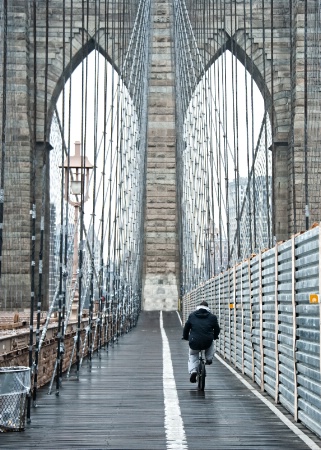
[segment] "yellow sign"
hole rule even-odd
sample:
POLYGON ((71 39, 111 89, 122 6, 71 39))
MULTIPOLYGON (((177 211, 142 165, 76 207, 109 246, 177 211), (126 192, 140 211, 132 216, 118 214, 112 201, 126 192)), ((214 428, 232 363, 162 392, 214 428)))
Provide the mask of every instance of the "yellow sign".
POLYGON ((310 304, 318 304, 319 302, 319 295, 317 294, 310 294, 309 296, 309 300, 310 304))
POLYGON ((233 309, 234 307, 234 303, 230 303, 229 306, 230 309, 233 309))

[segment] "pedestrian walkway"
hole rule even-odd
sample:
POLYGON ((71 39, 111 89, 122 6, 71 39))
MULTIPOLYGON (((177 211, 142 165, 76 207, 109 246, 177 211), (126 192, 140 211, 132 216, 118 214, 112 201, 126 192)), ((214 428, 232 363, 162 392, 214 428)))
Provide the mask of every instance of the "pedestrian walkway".
POLYGON ((306 443, 286 425, 217 358, 207 370, 206 387, 204 393, 198 391, 196 385, 190 383, 187 368, 188 343, 181 340, 182 332, 179 316, 176 312, 142 312, 137 327, 107 350, 102 350, 100 359, 95 355, 90 369, 87 361, 83 363, 79 382, 72 375, 69 381, 64 378, 59 397, 47 394, 47 388, 40 389, 38 399, 38 407, 32 409, 32 420, 23 432, 1 433, 0 438, 0 448, 7 450, 39 449, 44 450, 94 449, 149 450, 184 449, 203 450, 207 449, 226 450, 241 449, 245 450, 280 449, 303 450, 311 448, 321 448, 320 440, 299 424, 294 423, 291 416, 281 407, 277 407, 285 416, 307 442, 306 443))

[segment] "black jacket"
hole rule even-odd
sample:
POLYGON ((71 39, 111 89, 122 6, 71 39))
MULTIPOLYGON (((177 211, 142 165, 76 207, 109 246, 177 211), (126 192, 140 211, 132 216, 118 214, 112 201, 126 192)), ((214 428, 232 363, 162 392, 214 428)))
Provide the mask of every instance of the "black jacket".
POLYGON ((200 307, 200 308, 190 314, 186 323, 183 330, 183 339, 189 340, 189 345, 191 349, 196 350, 200 350, 209 348, 214 340, 218 338, 220 332, 220 328, 218 322, 217 317, 208 311, 208 309, 200 307))

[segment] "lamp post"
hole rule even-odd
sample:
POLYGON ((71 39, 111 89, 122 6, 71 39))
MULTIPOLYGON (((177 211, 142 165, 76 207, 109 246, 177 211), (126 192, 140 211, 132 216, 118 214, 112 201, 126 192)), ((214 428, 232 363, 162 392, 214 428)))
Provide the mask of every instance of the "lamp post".
MULTIPOLYGON (((79 209, 81 205, 81 198, 79 202, 79 197, 82 192, 82 185, 84 188, 84 195, 83 204, 89 199, 89 193, 88 189, 89 185, 89 174, 93 166, 89 161, 87 157, 83 157, 80 153, 81 143, 77 140, 75 143, 75 154, 66 159, 63 166, 65 179, 64 184, 64 199, 75 208, 74 215, 74 246, 73 269, 73 274, 72 281, 74 285, 76 285, 78 266, 78 260, 79 238, 78 227, 79 209)), ((78 286, 74 292, 75 308, 77 308, 77 303, 79 299, 78 286)))

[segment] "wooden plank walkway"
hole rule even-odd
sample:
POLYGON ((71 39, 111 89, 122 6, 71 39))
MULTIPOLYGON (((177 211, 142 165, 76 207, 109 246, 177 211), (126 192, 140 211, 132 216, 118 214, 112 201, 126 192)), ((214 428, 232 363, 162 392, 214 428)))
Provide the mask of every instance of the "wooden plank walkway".
MULTIPOLYGON (((213 365, 208 368, 205 393, 198 392, 196 386, 190 383, 187 371, 187 342, 181 340, 182 331, 177 312, 163 312, 163 325, 169 343, 185 438, 180 442, 171 441, 165 430, 164 423, 165 415, 163 385, 163 347, 159 312, 142 312, 136 328, 119 340, 108 352, 102 350, 100 359, 95 355, 91 369, 85 360, 78 381, 72 376, 70 381, 64 380, 59 397, 47 394, 47 387, 40 390, 38 398, 38 407, 32 409, 32 420, 23 432, 0 433, 0 448, 6 450, 45 449, 106 449, 139 450, 190 449, 203 450, 208 449, 227 450, 240 449, 246 450, 277 449, 304 450, 310 448, 288 428, 222 364, 215 359, 213 365)), ((321 442, 311 433, 300 425, 296 424, 302 430, 321 448, 321 442)), ((179 427, 178 415, 171 425, 179 427)), ((293 422, 290 415, 280 406, 281 411, 293 422)), ((181 431, 173 429, 176 434, 181 431)))

